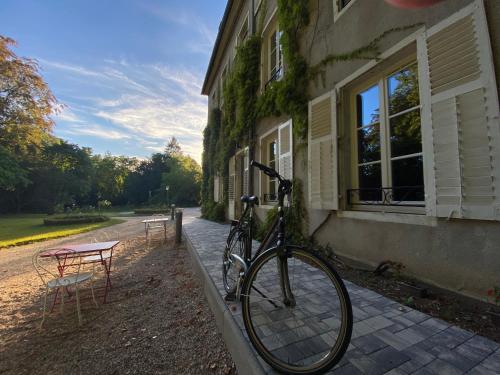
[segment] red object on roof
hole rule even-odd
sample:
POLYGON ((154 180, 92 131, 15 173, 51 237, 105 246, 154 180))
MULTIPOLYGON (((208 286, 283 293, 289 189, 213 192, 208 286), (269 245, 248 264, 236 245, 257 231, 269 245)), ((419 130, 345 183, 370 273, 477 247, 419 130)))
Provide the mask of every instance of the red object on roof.
POLYGON ((444 0, 385 0, 387 3, 393 6, 401 8, 410 9, 415 9, 429 7, 434 5, 444 0))

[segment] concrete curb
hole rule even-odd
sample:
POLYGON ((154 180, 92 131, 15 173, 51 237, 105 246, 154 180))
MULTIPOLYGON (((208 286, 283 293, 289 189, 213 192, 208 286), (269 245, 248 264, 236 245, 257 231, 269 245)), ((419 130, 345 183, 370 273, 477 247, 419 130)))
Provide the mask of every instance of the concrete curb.
POLYGON ((190 254, 192 263, 203 283, 204 292, 206 296, 208 303, 215 317, 218 328, 222 335, 228 349, 237 368, 238 374, 245 375, 264 375, 265 371, 257 359, 248 342, 233 317, 225 302, 222 298, 217 289, 210 276, 204 267, 200 258, 184 229, 183 230, 183 236, 185 240, 186 246, 190 254))

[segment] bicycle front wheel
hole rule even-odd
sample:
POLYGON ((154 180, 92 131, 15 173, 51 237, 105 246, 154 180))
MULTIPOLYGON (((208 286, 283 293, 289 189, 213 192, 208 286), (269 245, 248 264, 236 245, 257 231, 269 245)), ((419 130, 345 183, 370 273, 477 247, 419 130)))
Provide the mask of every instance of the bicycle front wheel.
POLYGON ((247 243, 247 236, 245 231, 237 227, 236 227, 231 230, 227 240, 223 256, 222 271, 223 283, 226 293, 234 293, 237 287, 237 282, 238 284, 240 270, 239 265, 235 264, 231 258, 231 254, 235 254, 244 257, 245 244, 247 243))
POLYGON ((342 281, 331 265, 322 259, 317 253, 296 247, 290 247, 286 250, 276 248, 268 250, 256 259, 248 271, 242 291, 242 308, 243 318, 249 338, 261 357, 275 369, 281 372, 295 374, 317 374, 325 372, 339 362, 349 345, 353 322, 351 305, 347 291, 342 281))

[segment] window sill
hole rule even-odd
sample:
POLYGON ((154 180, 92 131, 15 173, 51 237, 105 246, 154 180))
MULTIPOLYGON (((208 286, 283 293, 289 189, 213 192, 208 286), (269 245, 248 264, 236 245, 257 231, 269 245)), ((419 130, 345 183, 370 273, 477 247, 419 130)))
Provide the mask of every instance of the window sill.
MULTIPOLYGON (((437 218, 428 216, 425 215, 425 209, 421 208, 421 213, 411 212, 412 210, 406 211, 406 213, 381 211, 381 209, 369 211, 365 209, 363 211, 354 209, 349 211, 337 211, 337 217, 380 222, 386 222, 402 224, 417 225, 429 226, 433 227, 437 226, 437 218)), ((389 207, 385 207, 387 210, 389 207)))

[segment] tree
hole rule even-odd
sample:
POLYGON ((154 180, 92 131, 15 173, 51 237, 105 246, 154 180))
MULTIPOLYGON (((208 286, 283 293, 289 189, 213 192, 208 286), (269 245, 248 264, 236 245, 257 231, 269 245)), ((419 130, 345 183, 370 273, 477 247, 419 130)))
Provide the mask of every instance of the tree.
POLYGON ((201 174, 201 168, 197 162, 189 156, 179 154, 174 156, 168 161, 169 165, 169 171, 163 174, 162 179, 162 186, 170 186, 170 192, 171 202, 181 205, 196 205, 200 202, 201 174))
POLYGON ((14 191, 18 187, 26 187, 30 182, 27 171, 21 167, 15 159, 11 155, 8 150, 1 146, 0 147, 0 189, 8 191, 14 191))
POLYGON ((92 161, 94 173, 93 180, 93 187, 96 198, 103 199, 111 201, 113 205, 125 203, 124 193, 125 183, 128 175, 137 163, 136 159, 123 156, 113 156, 109 154, 104 155, 106 156, 96 155, 92 157, 92 161))
POLYGON ((177 137, 172 137, 168 143, 165 149, 165 154, 167 157, 170 156, 180 154, 182 153, 180 144, 178 142, 176 138, 177 137))
POLYGON ((36 61, 32 59, 18 57, 9 47, 17 45, 13 39, 0 36, 0 145, 4 147, 16 155, 24 154, 40 146, 44 138, 44 134, 49 134, 54 124, 50 116, 56 111, 57 101, 48 86, 39 73, 39 67, 36 61))

